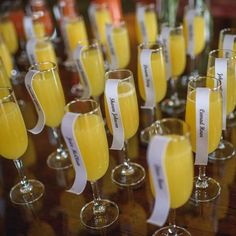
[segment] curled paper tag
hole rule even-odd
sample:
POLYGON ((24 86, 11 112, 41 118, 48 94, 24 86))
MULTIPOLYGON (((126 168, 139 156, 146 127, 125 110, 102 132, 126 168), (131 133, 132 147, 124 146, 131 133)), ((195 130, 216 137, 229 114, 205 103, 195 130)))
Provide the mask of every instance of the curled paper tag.
POLYGON ((123 148, 124 144, 124 131, 121 116, 119 104, 118 91, 119 80, 113 79, 109 79, 106 81, 105 94, 106 100, 111 121, 113 133, 113 138, 112 145, 110 149, 120 150, 123 148))
POLYGON ((154 208, 151 217, 146 222, 153 224, 160 226, 164 225, 168 216, 169 211, 170 207, 170 197, 166 171, 165 166, 165 161, 166 149, 170 141, 170 138, 163 136, 155 135, 151 140, 149 144, 147 152, 148 162, 148 166, 152 176, 153 184, 155 191, 156 198, 154 208))
POLYGON ((207 165, 208 159, 208 141, 209 119, 210 93, 210 89, 208 88, 197 88, 196 91, 196 152, 195 165, 207 165))
POLYGON ((188 39, 187 50, 187 54, 191 56, 191 58, 194 58, 194 24, 195 10, 193 9, 191 9, 187 11, 186 17, 187 27, 188 39))
POLYGON ((148 49, 142 49, 140 55, 140 61, 142 73, 142 77, 145 90, 146 100, 144 108, 151 108, 155 107, 155 93, 153 79, 152 68, 151 63, 151 59, 152 51, 148 49))
POLYGON ((62 121, 61 128, 62 134, 69 150, 71 158, 75 172, 75 179, 73 184, 71 188, 66 191, 77 194, 81 194, 86 186, 87 180, 87 174, 81 153, 77 144, 74 132, 74 126, 77 119, 80 114, 69 112, 67 112, 64 116, 62 121))
POLYGON ((227 107, 227 59, 225 58, 216 58, 215 61, 215 78, 217 78, 221 80, 222 85, 222 89, 223 107, 223 118, 222 129, 225 130, 226 130, 226 125, 227 107))
POLYGON ((88 78, 86 72, 83 62, 82 57, 82 52, 84 48, 85 47, 80 44, 79 43, 76 49, 75 48, 74 55, 73 55, 76 65, 76 67, 79 73, 81 79, 83 83, 83 97, 85 98, 89 98, 90 96, 90 86, 88 78))
POLYGON ((35 52, 36 43, 36 39, 34 38, 32 38, 28 40, 26 46, 27 55, 31 65, 33 65, 37 63, 37 60, 35 52))
POLYGON ((112 70, 118 68, 118 65, 117 56, 114 43, 113 34, 113 28, 114 28, 112 24, 106 24, 106 36, 109 49, 111 61, 110 66, 112 70))
POLYGON ((148 37, 146 28, 145 23, 145 6, 139 5, 137 6, 136 15, 137 19, 140 29, 140 31, 142 35, 142 41, 144 42, 148 42, 148 37))
MULTIPOLYGON (((225 36, 224 34, 223 43, 223 49, 226 50, 232 50, 233 52, 234 48, 234 44, 236 36, 236 35, 232 35, 226 34, 225 36)), ((228 51, 224 51, 224 55, 223 56, 225 57, 232 56, 230 52, 228 51)))
POLYGON ((28 71, 25 77, 25 85, 28 92, 29 93, 34 104, 38 115, 38 120, 36 126, 28 131, 32 133, 35 134, 36 134, 40 133, 43 129, 45 125, 45 115, 41 105, 33 88, 33 80, 36 75, 40 73, 40 72, 35 70, 31 70, 29 71, 28 71))
POLYGON ((210 24, 211 22, 211 18, 210 13, 208 9, 205 9, 204 12, 205 30, 205 38, 206 42, 210 42, 211 38, 211 28, 210 24))
POLYGON ((35 37, 35 35, 33 25, 32 18, 29 16, 25 16, 23 19, 23 24, 26 37, 28 39, 35 37))
POLYGON ((166 65, 166 70, 167 78, 168 80, 171 76, 171 69, 172 71, 170 56, 170 33, 171 29, 168 27, 163 27, 161 33, 160 38, 163 44, 164 53, 166 65))

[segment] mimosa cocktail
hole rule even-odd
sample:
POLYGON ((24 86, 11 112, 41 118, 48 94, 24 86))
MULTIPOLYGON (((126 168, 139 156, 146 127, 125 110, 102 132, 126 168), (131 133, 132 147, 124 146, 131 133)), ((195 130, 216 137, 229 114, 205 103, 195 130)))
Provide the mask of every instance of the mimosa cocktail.
MULTIPOLYGON (((108 146, 104 124, 99 106, 97 102, 93 100, 87 99, 80 100, 78 99, 67 104, 66 111, 75 116, 75 121, 72 127, 71 123, 66 124, 66 118, 63 119, 62 131, 65 136, 64 127, 73 129, 75 135, 72 139, 76 142, 79 150, 79 158, 83 160, 84 167, 87 175, 87 179, 91 184, 93 192, 93 200, 84 206, 81 211, 80 216, 82 224, 89 228, 96 229, 103 229, 114 223, 118 219, 119 209, 115 203, 105 199, 101 199, 99 195, 97 181, 99 179, 106 173, 109 163, 109 153, 108 146), (99 216, 99 221, 97 220, 99 216)), ((74 149, 70 149, 71 153, 75 151, 74 149)), ((72 154, 71 154, 72 158, 76 158, 72 154)), ((66 112, 65 117, 68 116, 66 112)), ((68 139, 68 132, 67 137, 68 139)))
POLYGON ((34 75, 32 82, 33 86, 37 99, 41 106, 45 116, 45 124, 51 128, 52 128, 54 136, 58 143, 58 147, 56 151, 51 154, 50 155, 47 160, 47 163, 50 168, 57 169, 63 169, 70 168, 71 164, 67 150, 65 150, 60 138, 60 134, 58 130, 58 126, 59 126, 62 120, 64 113, 65 99, 63 90, 57 68, 55 64, 51 62, 44 62, 31 66, 30 70, 37 71, 38 73, 34 75))
MULTIPOLYGON (((204 156, 214 151, 217 147, 220 141, 221 136, 222 120, 222 100, 221 81, 213 77, 203 77, 199 76, 189 81, 188 86, 188 90, 185 120, 189 124, 191 132, 191 142, 193 149, 193 151, 197 153, 198 159, 200 155, 203 158, 208 158, 208 156, 204 156), (196 94, 199 88, 203 89, 204 87, 206 93, 208 90, 209 101, 203 100, 204 94, 200 93, 196 98, 196 94), (200 147, 202 141, 198 139, 202 137, 207 138, 207 143, 200 147), (198 153, 201 148, 205 153, 198 153), (205 109, 205 103, 210 105, 205 109), (205 133, 203 135, 199 135, 200 131, 205 133), (201 111, 202 109, 205 115, 202 115, 201 111), (207 118, 204 120, 203 116, 207 118), (196 118, 199 117, 200 121, 196 118)), ((218 182, 212 178, 206 176, 206 168, 207 162, 197 159, 196 165, 200 166, 199 167, 199 174, 194 180, 194 190, 191 199, 196 202, 208 202, 213 200, 219 196, 221 188, 218 182)))
POLYGON ((105 109, 107 124, 110 132, 114 137, 112 138, 118 139, 120 144, 119 148, 114 144, 113 149, 123 149, 124 153, 124 159, 123 163, 115 167, 112 171, 112 181, 120 186, 127 187, 136 186, 140 184, 144 180, 145 176, 145 171, 143 167, 138 164, 131 162, 130 161, 127 155, 127 143, 128 139, 134 136, 138 129, 139 123, 139 117, 138 106, 134 82, 132 72, 128 70, 122 69, 124 70, 115 70, 107 72, 105 76, 106 80, 105 97, 105 109), (109 86, 113 83, 113 79, 117 86, 117 91, 115 87, 113 92, 117 98, 117 102, 115 102, 119 108, 115 111, 113 111, 114 107, 114 104, 110 102, 115 99, 110 93, 111 91, 109 86), (122 125, 116 126, 117 118, 122 125), (118 134, 118 132, 123 134, 120 137, 118 134))
POLYGON ((167 75, 171 78, 170 82, 171 88, 171 97, 164 100, 162 104, 162 110, 167 113, 170 114, 179 114, 183 112, 185 108, 185 103, 187 102, 183 99, 179 98, 177 86, 179 76, 181 76, 185 69, 186 65, 186 51, 182 25, 181 25, 174 27, 168 27, 164 25, 164 27, 162 30, 161 34, 162 40, 167 40, 165 47, 169 47, 169 50, 166 49, 166 53, 168 54, 168 58, 169 58, 167 66, 167 75), (169 30, 169 34, 165 36, 163 32, 167 30, 169 30))
POLYGON ((136 7, 136 31, 137 39, 139 44, 144 42, 146 43, 151 42, 155 42, 157 38, 158 28, 156 12, 154 4, 147 4, 145 5, 141 3, 138 3, 136 7), (144 25, 142 26, 140 25, 140 21, 138 13, 140 7, 143 8, 144 8, 144 25), (141 27, 144 27, 146 32, 146 35, 143 35, 143 33, 141 29, 141 27))
MULTIPOLYGON (((112 69, 126 68, 128 65, 130 61, 130 52, 129 37, 127 28, 124 22, 120 22, 119 25, 114 25, 112 29, 112 35, 113 45, 116 57, 117 63, 116 68, 114 68, 112 69)), ((111 53, 111 49, 108 44, 108 43, 106 43, 107 47, 108 59, 111 65, 112 61, 111 53)))
POLYGON ((76 17, 74 18, 65 20, 65 31, 66 37, 68 41, 68 44, 69 50, 72 54, 77 46, 77 43, 80 42, 84 45, 88 45, 88 41, 86 29, 84 21, 82 17, 76 17))
POLYGON ((109 10, 107 4, 103 3, 104 4, 99 4, 91 3, 91 8, 94 8, 94 12, 91 12, 91 16, 89 13, 90 20, 93 27, 94 35, 96 35, 97 39, 104 45, 106 42, 106 24, 111 24, 112 22, 111 15, 109 10), (94 18, 94 23, 92 18, 94 18), (95 15, 92 15, 93 14, 95 15), (96 25, 93 25, 94 24, 96 25))
POLYGON ((143 100, 146 101, 146 94, 145 94, 143 78, 141 66, 140 56, 143 49, 149 49, 151 52, 151 59, 152 77, 155 94, 155 102, 157 103, 159 102, 165 97, 167 89, 166 70, 165 62, 164 60, 163 47, 161 44, 157 43, 144 43, 140 45, 139 44, 138 53, 138 85, 140 94, 143 100))
POLYGON ((57 60, 54 48, 53 47, 52 43, 49 38, 39 38, 41 39, 37 39, 35 47, 35 54, 37 63, 40 63, 49 61, 54 63, 57 64, 57 60))
MULTIPOLYGON (((161 171, 166 173, 166 179, 171 211, 169 214, 172 214, 172 218, 170 218, 169 226, 164 227, 155 232, 154 235, 169 235, 169 231, 170 232, 177 236, 180 235, 189 235, 188 231, 181 227, 175 225, 175 209, 185 204, 188 200, 192 192, 193 182, 193 161, 192 150, 189 138, 190 136, 190 130, 188 125, 184 122, 180 120, 176 119, 164 119, 154 123, 144 131, 150 133, 146 134, 149 136, 148 139, 151 140, 148 149, 148 161, 150 173, 151 189, 154 195, 157 199, 158 202, 158 186, 156 185, 159 180, 160 176, 154 171, 156 162, 155 162, 153 154, 151 152, 155 152, 154 145, 154 141, 156 145, 160 144, 160 149, 162 144, 158 142, 158 136, 163 136, 168 139, 165 151, 162 155, 164 156, 157 156, 157 158, 163 158, 164 165, 158 167, 163 169, 161 171), (151 134, 156 134, 153 138, 151 134), (153 181, 155 177, 155 182, 153 181)), ((164 184, 163 178, 161 182, 164 184)), ((155 212, 158 214, 160 212, 155 212)))
POLYGON ((90 96, 97 97, 98 97, 104 92, 105 82, 105 77, 104 79, 105 73, 105 68, 104 61, 101 49, 97 42, 92 44, 84 47, 82 52, 81 57, 88 80, 90 88, 90 96))
POLYGON ((21 181, 12 188, 10 192, 10 198, 13 203, 18 204, 24 204, 31 203, 37 200, 42 197, 44 191, 44 187, 42 183, 36 180, 28 180, 23 172, 23 165, 22 160, 18 159, 25 153, 28 145, 28 140, 27 133, 23 118, 21 114, 20 109, 16 100, 14 94, 12 90, 8 88, 0 87, 0 130, 1 128, 0 137, 0 155, 5 158, 13 160, 16 167, 20 175, 21 181))
MULTIPOLYGON (((236 53, 233 51, 225 49, 217 49, 219 50, 214 50, 209 53, 208 58, 207 74, 216 78, 220 79, 222 83, 223 110, 223 124, 222 129, 226 131, 227 125, 227 116, 229 116, 234 109, 235 105, 235 99, 236 101, 235 94, 236 96, 235 90, 236 86, 235 73, 235 59, 236 53)), ((209 158, 215 160, 223 160, 228 159, 234 156, 235 152, 234 145, 230 142, 226 140, 222 138, 218 147, 214 152, 209 155, 209 158)))

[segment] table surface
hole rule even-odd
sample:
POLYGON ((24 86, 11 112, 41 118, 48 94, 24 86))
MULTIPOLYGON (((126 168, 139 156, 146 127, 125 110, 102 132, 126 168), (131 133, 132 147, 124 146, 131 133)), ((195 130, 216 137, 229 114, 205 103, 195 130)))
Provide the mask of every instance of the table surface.
MULTIPOLYGON (((72 168, 62 171, 56 171, 48 168, 46 162, 47 157, 52 151, 56 149, 56 146, 49 129, 45 128, 41 134, 34 135, 29 134, 29 144, 27 152, 23 155, 23 160, 25 167, 25 173, 30 178, 36 178, 45 184, 45 193, 43 198, 39 201, 27 206, 18 206, 14 205, 10 202, 9 195, 10 188, 19 180, 13 162, 2 158, 0 160, 0 235, 30 235, 34 236, 41 235, 56 235, 60 236, 71 235, 92 235, 96 234, 117 236, 120 235, 124 236, 129 235, 141 236, 152 235, 159 227, 146 223, 153 209, 154 199, 151 193, 148 178, 146 178, 142 186, 137 189, 121 189, 111 182, 111 171, 117 164, 121 162, 121 154, 117 151, 111 151, 109 168, 106 174, 99 182, 102 197, 109 199, 117 203, 119 207, 120 213, 118 222, 110 228, 102 232, 90 232, 81 225, 79 216, 81 208, 86 203, 92 200, 92 193, 89 184, 86 187, 84 193, 80 195, 76 195, 66 192, 73 182, 74 176, 74 171, 72 168)), ((177 209, 177 224, 186 228, 190 231, 193 236, 209 236, 213 235, 224 236, 232 236, 236 235, 236 180, 235 176, 236 164, 235 157, 229 160, 220 162, 209 162, 207 168, 207 174, 220 182, 222 189, 219 198, 212 202, 201 204, 195 204, 189 200, 183 207, 177 209)), ((146 153, 146 146, 140 144, 139 133, 129 141, 129 155, 132 161, 139 163, 147 170, 146 153)), ((30 126, 35 118, 32 106, 27 96, 23 84, 18 84, 15 88, 18 100, 25 101, 20 103, 27 126, 30 126)), ((131 42, 131 51, 132 59, 129 68, 133 71, 136 78, 136 52, 135 33, 133 28, 134 22, 134 18, 132 14, 126 16, 125 19, 128 24, 131 42)), ((71 72, 66 71, 64 67, 60 65, 60 74, 66 96, 68 101, 74 98, 70 92, 70 88, 73 83, 75 75, 71 72)), ((227 133, 227 138, 236 146, 236 127, 231 127, 227 133)), ((228 25, 219 24, 215 26, 217 30, 222 26, 228 27, 232 22, 227 21, 228 25)), ((167 116, 164 114, 158 114, 158 117, 167 116)), ((218 30, 214 33, 218 36, 218 30)), ((217 19, 216 22, 223 22, 217 19)))

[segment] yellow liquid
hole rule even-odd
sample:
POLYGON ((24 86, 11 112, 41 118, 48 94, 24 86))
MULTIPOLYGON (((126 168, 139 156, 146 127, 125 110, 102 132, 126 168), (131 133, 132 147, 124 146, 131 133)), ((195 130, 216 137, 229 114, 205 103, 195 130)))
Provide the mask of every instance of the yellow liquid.
POLYGON ((36 38, 41 38, 46 36, 46 33, 44 24, 41 22, 34 22, 33 26, 34 32, 36 38))
POLYGON ((67 23, 66 28, 66 32, 68 40, 69 46, 70 51, 72 52, 76 49, 78 42, 82 42, 83 45, 87 45, 88 43, 87 35, 85 25, 83 20, 75 20, 77 21, 72 21, 67 23))
POLYGON ((109 162, 109 156, 108 145, 103 121, 101 117, 93 114, 87 115, 82 115, 77 118, 75 125, 75 134, 81 154, 83 158, 85 166, 87 173, 87 177, 89 181, 95 181, 102 177, 106 172, 108 168, 109 162))
POLYGON ((33 81, 33 87, 45 114, 46 122, 45 122, 47 126, 52 127, 57 127, 60 125, 64 112, 65 100, 63 91, 61 83, 59 76, 57 72, 54 72, 54 77, 51 71, 49 72, 44 72, 44 76, 42 78, 41 74, 36 75, 34 80, 33 81))
POLYGON ((49 41, 41 41, 43 42, 38 42, 36 45, 35 52, 36 58, 38 63, 47 62, 52 62, 56 64, 57 64, 57 61, 54 49, 52 43, 49 41))
MULTIPOLYGON (((133 136, 137 131, 139 124, 139 117, 137 99, 135 91, 134 85, 128 82, 124 82, 119 84, 118 89, 118 95, 120 110, 122 122, 123 123, 124 133, 125 140, 127 140, 133 136)), ((112 134, 112 127, 108 109, 107 107, 107 103, 105 101, 105 109, 107 120, 107 124, 110 131, 112 134)))
POLYGON ((7 74, 4 66, 3 61, 2 63, 0 58, 0 87, 11 87, 9 88, 13 87, 11 85, 10 79, 7 74))
MULTIPOLYGON (((117 58, 117 68, 125 68, 128 66, 130 59, 130 53, 129 38, 127 28, 120 27, 122 28, 114 28, 112 35, 113 41, 114 43, 114 47, 117 58)), ((109 61, 111 61, 110 50, 108 50, 108 55, 109 61)))
POLYGON ((8 78, 12 77, 11 76, 11 72, 13 68, 13 64, 11 56, 9 51, 6 45, 3 41, 3 40, 0 39, 0 56, 3 62, 4 66, 5 67, 8 78))
MULTIPOLYGON (((157 23, 157 19, 156 15, 154 11, 146 11, 145 13, 144 20, 145 28, 147 33, 147 37, 148 41, 146 42, 155 42, 157 38, 158 27, 157 23)), ((138 23, 136 19, 136 28, 138 43, 142 43, 144 40, 144 38, 143 38, 139 23, 138 23)))
POLYGON ((19 108, 17 104, 13 102, 6 102, 8 103, 4 103, 0 104, 0 131, 1 129, 0 136, 0 154, 4 157, 8 159, 16 159, 23 155, 27 148, 28 142, 27 134, 24 122, 19 108))
MULTIPOLYGON (((210 92, 209 116, 208 145, 208 153, 210 153, 214 151, 217 147, 219 143, 221 135, 222 125, 222 100, 220 92, 216 91, 218 92, 210 92)), ((193 151, 196 152, 196 114, 195 110, 196 104, 196 92, 194 91, 190 93, 189 93, 187 97, 187 101, 185 119, 189 126, 190 126, 191 135, 191 142, 193 151)))
MULTIPOLYGON (((205 21, 203 16, 195 16, 194 19, 193 27, 194 29, 194 55, 196 55, 200 54, 203 50, 205 46, 205 21)), ((187 45, 188 43, 188 32, 186 19, 185 17, 183 26, 185 41, 187 45)), ((187 49, 187 46, 186 47, 187 49)))
MULTIPOLYGON (((173 209, 180 207, 186 203, 190 196, 192 192, 193 182, 193 160, 191 146, 189 140, 185 139, 181 139, 181 136, 175 135, 170 135, 171 138, 175 138, 175 141, 171 141, 168 145, 166 150, 165 161, 165 166, 167 175, 167 179, 169 187, 170 197, 170 207, 173 209)), ((153 177, 149 174, 151 190, 154 196, 155 196, 154 188, 152 178, 153 177)), ((157 195, 158 197, 158 192, 157 195)))
POLYGON ((106 40, 106 24, 108 24, 112 22, 110 13, 108 9, 104 8, 105 9, 97 9, 95 14, 95 18, 98 30, 98 35, 99 33, 100 40, 102 44, 105 44, 106 40))
POLYGON ((0 33, 1 33, 9 51, 12 54, 16 53, 18 49, 18 40, 16 31, 13 23, 9 20, 1 22, 0 23, 0 33))
POLYGON ((181 75, 184 71, 186 64, 186 58, 185 43, 183 35, 171 35, 170 38, 170 58, 172 71, 171 72, 172 77, 177 77, 181 75))
MULTIPOLYGON (((226 115, 228 115, 234 110, 235 104, 235 86, 236 88, 235 73, 234 64, 232 63, 233 64, 229 64, 227 68, 227 98, 226 111, 226 115)), ((214 67, 210 67, 209 69, 208 67, 207 75, 210 76, 215 77, 215 69, 214 67)))
MULTIPOLYGON (((166 72, 165 63, 164 59, 163 54, 157 53, 152 53, 151 58, 151 63, 153 79, 155 94, 155 100, 156 102, 160 102, 165 96, 166 95, 167 87, 166 72)), ((138 85, 140 93, 141 96, 144 101, 146 101, 146 97, 143 80, 142 72, 140 62, 139 60, 138 67, 138 85)), ((140 58, 140 51, 138 57, 140 58)))
POLYGON ((90 85, 90 95, 93 96, 98 96, 102 94, 104 90, 105 83, 104 74, 105 76, 104 62, 103 57, 101 51, 95 48, 90 50, 85 50, 82 54, 82 58, 86 73, 88 77, 90 85))

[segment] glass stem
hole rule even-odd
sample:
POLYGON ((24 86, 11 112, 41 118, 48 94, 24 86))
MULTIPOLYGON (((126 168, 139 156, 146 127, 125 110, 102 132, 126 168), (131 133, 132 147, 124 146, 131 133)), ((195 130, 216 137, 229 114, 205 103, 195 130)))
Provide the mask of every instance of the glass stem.
POLYGON ((130 159, 129 159, 127 151, 128 151, 128 142, 129 141, 125 140, 123 150, 124 158, 123 163, 124 167, 121 172, 122 175, 130 175, 134 173, 134 169, 133 168, 130 164, 130 159))
POLYGON ((169 224, 168 232, 168 236, 170 235, 170 236, 174 235, 173 236, 179 235, 177 233, 176 224, 175 219, 176 221, 176 210, 174 209, 170 209, 168 220, 169 224))
POLYGON ((101 205, 101 199, 99 191, 99 189, 98 185, 96 181, 92 181, 90 182, 91 184, 93 195, 93 203, 94 201, 93 211, 94 215, 100 215, 104 213, 105 211, 105 207, 102 203, 101 205))
POLYGON ((14 163, 16 167, 21 180, 20 182, 22 186, 20 190, 23 193, 27 193, 31 191, 32 190, 32 186, 29 182, 27 178, 24 173, 23 163, 22 160, 18 159, 17 159, 13 161, 15 162, 14 163))
POLYGON ((52 129, 54 138, 56 139, 57 143, 57 150, 58 158, 63 157, 63 158, 67 158, 68 157, 67 152, 66 152, 63 144, 62 141, 61 135, 59 129, 57 127, 53 127, 52 129))
POLYGON ((196 62, 195 57, 191 57, 190 60, 190 75, 194 76, 195 74, 195 60, 196 62))
POLYGON ((206 166, 204 165, 200 165, 199 168, 199 172, 196 183, 196 187, 199 188, 206 188, 208 187, 208 183, 206 173, 206 166))
POLYGON ((178 105, 179 101, 177 89, 178 78, 176 77, 172 77, 170 81, 172 94, 171 96, 171 100, 172 100, 174 104, 178 105))

